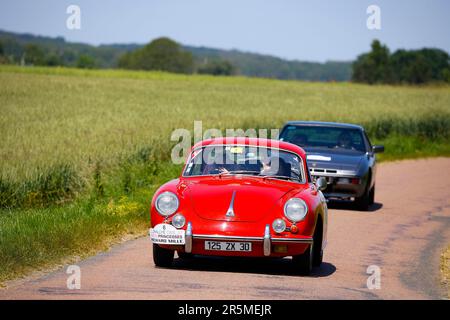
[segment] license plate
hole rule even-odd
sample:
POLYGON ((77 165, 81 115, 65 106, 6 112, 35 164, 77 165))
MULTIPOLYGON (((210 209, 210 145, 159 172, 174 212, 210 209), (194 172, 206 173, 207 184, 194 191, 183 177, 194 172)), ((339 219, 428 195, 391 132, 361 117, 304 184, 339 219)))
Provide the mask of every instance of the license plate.
POLYGON ((226 251, 250 252, 251 252, 252 248, 252 243, 250 242, 230 242, 210 241, 205 241, 205 250, 226 251))

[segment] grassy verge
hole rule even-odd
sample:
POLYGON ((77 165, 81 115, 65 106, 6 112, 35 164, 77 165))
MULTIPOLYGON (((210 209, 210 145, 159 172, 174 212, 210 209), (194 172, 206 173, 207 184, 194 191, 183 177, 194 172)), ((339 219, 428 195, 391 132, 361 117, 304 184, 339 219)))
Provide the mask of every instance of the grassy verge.
POLYGON ((171 133, 175 128, 185 128, 192 131, 194 120, 202 120, 204 129, 249 128, 280 128, 286 120, 312 120, 337 121, 363 124, 374 143, 386 144, 386 153, 380 156, 381 161, 434 156, 450 156, 450 86, 411 87, 371 86, 342 83, 327 84, 238 77, 185 76, 161 73, 112 70, 82 70, 62 68, 23 68, 15 66, 0 66, 0 234, 0 281, 23 275, 31 270, 59 263, 67 257, 85 256, 106 248, 126 234, 142 234, 149 225, 148 206, 154 192, 159 185, 179 175, 180 167, 170 163, 171 133))
POLYGON ((75 257, 85 257, 106 249, 125 235, 141 235, 146 232, 150 224, 148 210, 152 195, 161 184, 175 176, 180 171, 180 167, 167 163, 161 163, 157 168, 154 175, 148 176, 144 174, 152 166, 147 163, 139 163, 116 169, 104 174, 101 179, 101 188, 92 188, 72 202, 62 205, 53 205, 48 207, 17 209, 12 210, 4 209, 0 210, 0 284, 6 280, 22 276, 34 270, 51 266, 75 257), (121 177, 119 173, 126 169, 129 175, 121 177))
POLYGON ((447 294, 447 298, 450 299, 450 246, 448 246, 441 255, 441 262, 440 266, 441 276, 442 282, 441 280, 442 285, 446 288, 447 294))

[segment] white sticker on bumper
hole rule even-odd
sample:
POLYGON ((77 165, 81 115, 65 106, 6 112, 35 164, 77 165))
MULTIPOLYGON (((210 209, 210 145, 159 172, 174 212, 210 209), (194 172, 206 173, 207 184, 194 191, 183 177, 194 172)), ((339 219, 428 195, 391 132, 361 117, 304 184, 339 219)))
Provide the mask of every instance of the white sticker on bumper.
POLYGON ((157 244, 180 245, 185 245, 185 231, 176 229, 173 225, 162 223, 164 224, 159 224, 149 230, 149 234, 151 239, 153 243, 157 244))

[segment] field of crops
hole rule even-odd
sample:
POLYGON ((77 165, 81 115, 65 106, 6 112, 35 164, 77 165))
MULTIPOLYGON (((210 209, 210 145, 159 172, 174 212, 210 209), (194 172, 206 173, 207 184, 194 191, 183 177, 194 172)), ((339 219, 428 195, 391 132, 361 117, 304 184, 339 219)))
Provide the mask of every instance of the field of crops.
MULTIPOLYGON (((365 125, 373 141, 387 144, 384 159, 394 159, 423 156, 450 155, 450 86, 409 87, 405 86, 371 86, 342 83, 314 83, 233 77, 190 76, 143 72, 129 72, 114 70, 92 71, 52 68, 25 68, 0 65, 0 228, 4 231, 0 242, 27 241, 14 235, 28 229, 26 236, 32 238, 40 219, 54 223, 51 217, 63 214, 74 217, 94 215, 99 227, 112 237, 133 230, 133 224, 143 229, 146 206, 155 188, 178 173, 179 167, 170 164, 171 134, 175 128, 193 129, 194 120, 202 120, 204 129, 211 128, 279 128, 287 120, 316 120, 350 122, 365 125), (114 217, 107 225, 105 214, 114 217), (127 217, 122 226, 118 217, 127 217), (121 224, 120 233, 112 229, 121 224)), ((23 265, 34 266, 40 264, 54 248, 40 244, 38 261, 31 252, 21 253, 19 244, 14 246, 0 245, 0 262, 8 265, 9 273, 23 265)), ((39 236, 45 236, 47 228, 40 227, 39 236)), ((80 246, 74 245, 72 253, 81 251, 80 246)), ((65 234, 69 243, 73 244, 71 234, 65 234)), ((63 230, 51 233, 57 238, 63 230)), ((80 239, 90 237, 84 234, 77 234, 80 239)), ((92 234, 97 232, 91 220, 92 234)))

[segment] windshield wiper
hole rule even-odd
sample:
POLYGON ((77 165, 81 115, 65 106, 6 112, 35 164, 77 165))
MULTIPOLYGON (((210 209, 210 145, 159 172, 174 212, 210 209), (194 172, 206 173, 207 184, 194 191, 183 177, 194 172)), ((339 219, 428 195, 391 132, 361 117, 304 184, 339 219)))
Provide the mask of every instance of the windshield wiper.
POLYGON ((282 179, 287 180, 300 181, 297 179, 292 177, 276 175, 269 175, 267 176, 262 176, 264 180, 265 179, 270 179, 268 178, 275 179, 282 179))
POLYGON ((224 175, 242 174, 249 174, 256 175, 260 173, 255 171, 241 170, 236 170, 234 171, 228 171, 220 173, 217 175, 220 177, 224 175))

